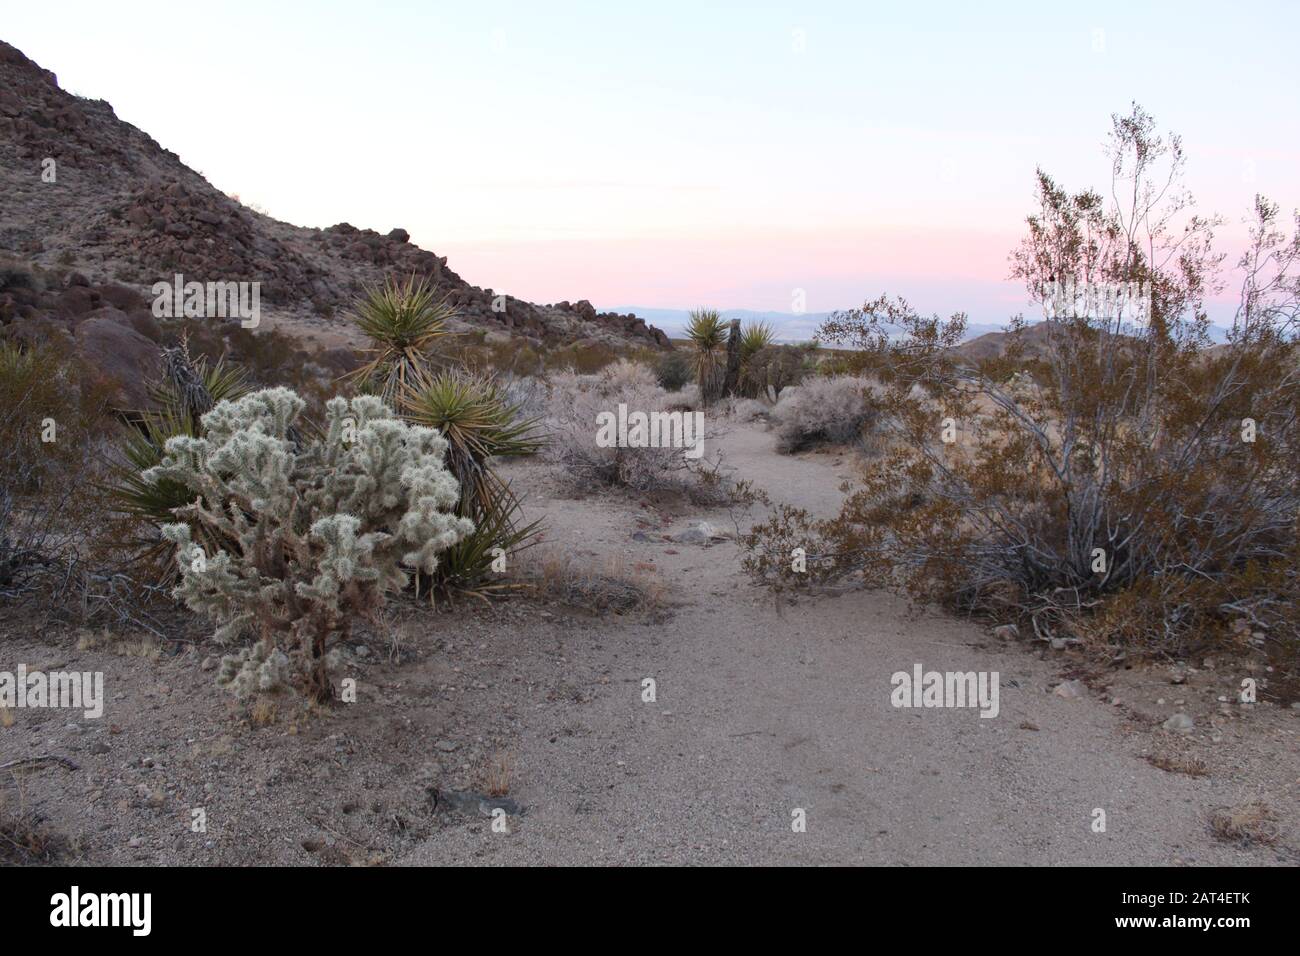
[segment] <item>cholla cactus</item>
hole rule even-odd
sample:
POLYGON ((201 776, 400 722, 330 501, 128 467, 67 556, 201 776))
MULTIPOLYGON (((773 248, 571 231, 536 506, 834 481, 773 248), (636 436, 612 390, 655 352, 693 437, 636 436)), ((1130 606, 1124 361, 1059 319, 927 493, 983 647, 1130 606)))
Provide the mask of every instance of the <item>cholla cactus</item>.
POLYGON ((182 580, 175 592, 187 605, 219 622, 215 637, 222 641, 251 630, 263 637, 263 648, 223 662, 221 681, 242 695, 282 681, 295 682, 320 700, 332 697, 329 648, 346 634, 354 615, 374 615, 388 592, 406 585, 409 568, 432 574, 440 553, 473 530, 473 522, 449 513, 458 500, 458 484, 442 465, 447 442, 436 430, 404 423, 375 396, 330 400, 323 438, 308 442, 298 440, 294 425, 305 403, 290 390, 276 387, 220 403, 203 416, 204 437, 177 436, 166 441, 163 463, 144 472, 146 480, 172 479, 194 491, 194 501, 174 513, 222 533, 236 548, 207 555, 193 540, 188 523, 168 524, 161 530, 176 546, 182 580))
POLYGON ((289 658, 278 648, 270 647, 260 642, 233 655, 224 656, 217 678, 218 685, 230 688, 239 698, 245 698, 259 691, 265 692, 277 690, 291 681, 289 658))

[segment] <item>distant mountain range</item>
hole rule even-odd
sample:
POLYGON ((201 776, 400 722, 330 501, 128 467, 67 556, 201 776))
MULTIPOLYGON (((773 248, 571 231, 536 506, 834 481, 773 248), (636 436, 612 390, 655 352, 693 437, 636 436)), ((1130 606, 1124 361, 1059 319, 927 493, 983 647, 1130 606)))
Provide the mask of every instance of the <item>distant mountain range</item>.
MULTIPOLYGON (((790 344, 812 340, 817 329, 832 312, 812 312, 797 314, 783 312, 730 309, 719 311, 725 319, 740 318, 743 323, 765 321, 774 326, 777 342, 790 344)), ((633 313, 650 324, 663 330, 672 338, 681 338, 689 318, 689 310, 620 305, 608 308, 610 312, 633 313)), ((985 335, 1005 332, 1006 323, 989 323, 969 322, 963 341, 969 342, 985 335)), ((1211 330, 1211 337, 1216 342, 1226 341, 1226 330, 1215 325, 1211 330)))

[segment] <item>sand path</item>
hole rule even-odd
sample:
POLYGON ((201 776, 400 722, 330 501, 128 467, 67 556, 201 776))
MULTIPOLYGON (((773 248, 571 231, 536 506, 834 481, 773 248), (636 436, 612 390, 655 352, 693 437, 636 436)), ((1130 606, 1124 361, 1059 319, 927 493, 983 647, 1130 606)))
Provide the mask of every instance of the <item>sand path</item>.
MULTIPOLYGON (((535 501, 548 514, 550 540, 576 551, 656 565, 679 606, 666 624, 610 620, 548 636, 544 650, 525 632, 497 635, 496 654, 544 653, 566 661, 588 696, 583 701, 521 700, 522 722, 511 795, 529 809, 503 835, 484 825, 445 829, 403 857, 405 863, 1067 864, 1269 863, 1278 856, 1217 842, 1207 831, 1206 812, 1242 798, 1231 780, 1166 773, 1141 759, 1120 727, 1124 717, 1105 700, 1053 696, 1060 667, 1020 648, 1003 646, 974 625, 936 614, 918 616, 889 595, 858 593, 782 606, 747 584, 732 541, 704 547, 631 537, 641 526, 627 504, 596 498, 535 501), (941 671, 998 671, 1001 715, 983 720, 974 709, 900 709, 890 705, 890 674, 919 664, 941 671), (657 701, 642 702, 642 679, 656 680, 657 701), (1092 830, 1095 808, 1106 811, 1106 832, 1092 830), (795 810, 806 813, 806 833, 791 830, 795 810)), ((779 498, 825 513, 841 501, 838 484, 851 468, 842 455, 776 456, 769 433, 746 425, 720 439, 728 463, 779 498)), ((727 527, 724 512, 706 516, 727 527)))

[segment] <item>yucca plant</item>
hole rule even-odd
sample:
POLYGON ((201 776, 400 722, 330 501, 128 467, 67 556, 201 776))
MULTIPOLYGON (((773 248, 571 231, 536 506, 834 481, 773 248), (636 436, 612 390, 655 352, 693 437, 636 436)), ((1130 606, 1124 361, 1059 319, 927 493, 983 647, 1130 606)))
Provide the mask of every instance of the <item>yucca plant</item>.
POLYGON ((724 353, 728 339, 728 326, 716 310, 706 309, 691 310, 685 333, 695 349, 693 363, 696 381, 700 390, 701 399, 708 404, 720 397, 725 369, 724 353))
POLYGON ((769 322, 761 320, 744 325, 740 334, 739 347, 741 364, 739 388, 741 394, 752 398, 762 393, 765 388, 764 376, 755 367, 757 357, 773 344, 775 337, 775 330, 769 322))
POLYGON ((492 458, 523 456, 536 453, 543 444, 538 420, 521 418, 521 408, 510 401, 492 375, 457 369, 437 372, 418 371, 400 396, 399 409, 408 420, 440 430, 448 442, 448 468, 461 485, 461 500, 470 511, 464 516, 475 518, 474 510, 487 500, 497 479, 489 464, 492 458))
POLYGON ((347 375, 344 379, 359 389, 376 392, 388 403, 395 403, 415 374, 430 367, 433 359, 430 353, 433 342, 448 333, 448 324, 457 314, 445 295, 440 297, 426 279, 412 275, 402 284, 390 276, 382 286, 367 290, 354 308, 353 319, 356 325, 371 341, 370 361, 347 375))
POLYGON ((522 418, 520 405, 511 402, 493 376, 457 369, 433 373, 422 369, 415 372, 400 395, 399 408, 409 421, 439 430, 447 440, 446 467, 459 483, 460 495, 455 513, 474 522, 475 530, 445 552, 435 573, 434 587, 449 598, 456 592, 479 595, 507 586, 482 584, 494 558, 493 549, 500 548, 507 553, 529 546, 541 523, 537 521, 521 526, 516 521, 522 503, 490 465, 495 458, 535 454, 543 444, 537 419, 522 418))
MULTIPOLYGON (((118 449, 120 461, 112 467, 112 482, 105 487, 115 508, 123 542, 133 565, 152 568, 159 584, 173 583, 177 572, 170 559, 171 545, 161 537, 157 529, 161 525, 175 521, 174 511, 191 503, 194 496, 184 485, 166 478, 145 479, 143 472, 161 463, 166 440, 177 435, 201 437, 200 417, 222 400, 236 401, 253 389, 243 368, 220 359, 210 365, 204 357, 190 358, 186 341, 177 347, 163 350, 163 378, 148 387, 152 408, 131 414, 121 430, 118 449)), ((202 538, 206 530, 196 527, 195 534, 202 538)), ((204 540, 205 545, 219 546, 221 542, 204 540)))
POLYGON ((740 346, 742 362, 747 362, 758 352, 772 344, 775 338, 775 329, 769 322, 760 320, 746 325, 741 330, 740 346))

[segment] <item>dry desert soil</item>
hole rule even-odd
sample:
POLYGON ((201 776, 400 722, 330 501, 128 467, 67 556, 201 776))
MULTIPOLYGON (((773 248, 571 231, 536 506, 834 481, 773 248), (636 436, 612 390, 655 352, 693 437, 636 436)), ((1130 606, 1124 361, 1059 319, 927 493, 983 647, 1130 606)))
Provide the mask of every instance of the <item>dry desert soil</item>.
MULTIPOLYGON (((7 658, 34 668, 104 671, 108 706, 99 721, 62 711, 14 710, 0 722, 0 764, 23 763, 0 772, 0 820, 21 822, 47 861, 118 864, 921 864, 1293 865, 1300 860, 1300 711, 1235 703, 1242 667, 1208 660, 1100 670, 1067 652, 1001 642, 983 625, 913 609, 893 595, 864 591, 778 602, 744 577, 730 513, 606 492, 574 497, 538 461, 506 468, 545 521, 548 560, 596 583, 632 579, 656 595, 650 606, 599 611, 527 595, 441 612, 410 600, 398 603, 389 628, 355 639, 343 672, 357 681, 357 702, 313 710, 286 698, 251 715, 215 686, 201 627, 180 618, 161 642, 147 633, 97 634, 12 619, 2 625, 7 658), (1001 713, 983 720, 975 709, 909 709, 890 706, 891 675, 919 664, 940 671, 997 671, 1001 713), (1250 806, 1267 808, 1258 828, 1224 832, 1218 813, 1250 806), (733 535, 698 544, 673 539, 702 519, 733 535), (1191 733, 1171 734, 1160 725, 1178 711, 1196 721, 1191 733), (1083 692, 1073 698, 1054 691, 1068 678, 1083 692), (655 681, 655 701, 642 700, 647 677, 655 681), (803 833, 791 827, 799 809, 807 822, 803 833)), ((778 498, 824 514, 835 511, 855 462, 844 449, 780 457, 762 424, 734 424, 718 439, 728 465, 778 498)), ((10 843, 0 858, 23 858, 10 843)))

